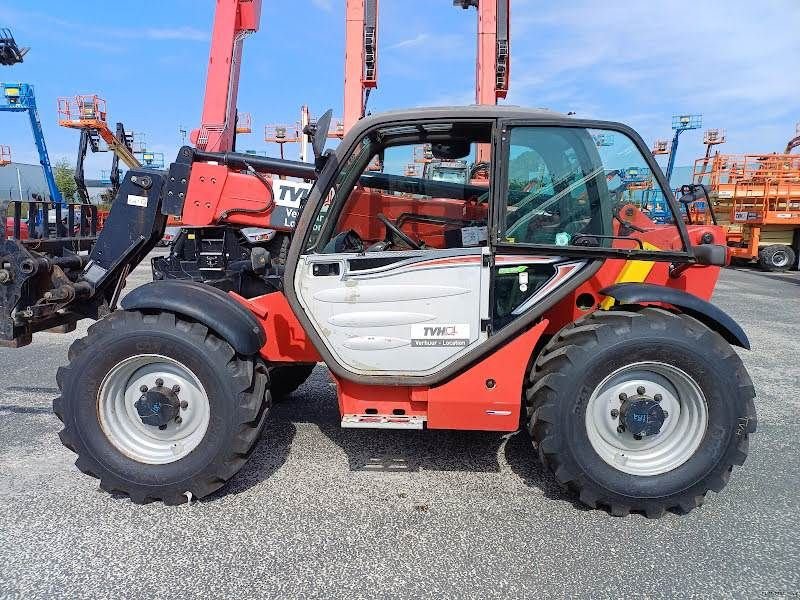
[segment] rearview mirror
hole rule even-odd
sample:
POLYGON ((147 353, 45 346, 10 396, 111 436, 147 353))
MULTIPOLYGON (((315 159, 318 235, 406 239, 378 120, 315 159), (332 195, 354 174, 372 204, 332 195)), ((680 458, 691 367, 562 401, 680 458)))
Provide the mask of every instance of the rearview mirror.
POLYGON ((431 152, 434 158, 438 160, 457 160, 465 158, 471 153, 471 146, 470 142, 456 141, 444 143, 431 143, 431 152))
POLYGON ((322 157, 325 147, 332 117, 332 110, 328 109, 318 120, 312 134, 312 147, 316 160, 322 157))
POLYGON ((681 196, 678 199, 680 203, 687 204, 700 200, 704 200, 709 201, 708 191, 704 185, 700 184, 690 184, 688 185, 682 185, 680 189, 681 196))
POLYGON ((684 205, 688 224, 692 224, 691 213, 689 209, 689 205, 695 202, 705 200, 705 209, 709 212, 713 224, 717 225, 717 218, 710 199, 707 187, 702 184, 690 184, 681 186, 679 190, 681 195, 677 200, 684 205))

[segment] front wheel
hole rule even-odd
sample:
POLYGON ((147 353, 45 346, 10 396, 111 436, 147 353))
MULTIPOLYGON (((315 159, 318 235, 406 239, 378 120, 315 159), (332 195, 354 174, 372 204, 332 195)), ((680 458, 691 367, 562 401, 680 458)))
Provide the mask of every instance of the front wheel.
POLYGON ((748 434, 755 431, 754 389, 739 357, 722 337, 695 319, 656 308, 647 308, 636 311, 598 311, 561 330, 545 347, 529 373, 526 397, 529 430, 540 456, 561 484, 578 494, 584 505, 605 507, 617 516, 640 511, 651 517, 660 517, 667 510, 687 512, 700 505, 709 490, 722 491, 734 466, 744 464, 748 450, 748 434))
POLYGON ((62 395, 54 401, 54 410, 65 426, 59 434, 64 445, 77 454, 76 466, 85 473, 99 479, 102 490, 128 495, 137 504, 159 499, 171 505, 187 501, 189 491, 194 497, 203 497, 220 488, 245 464, 263 429, 270 402, 267 370, 252 358, 237 355, 231 346, 203 325, 178 318, 173 313, 145 314, 135 311, 117 311, 90 327, 88 337, 74 342, 69 351, 70 366, 59 369, 57 379, 62 395))

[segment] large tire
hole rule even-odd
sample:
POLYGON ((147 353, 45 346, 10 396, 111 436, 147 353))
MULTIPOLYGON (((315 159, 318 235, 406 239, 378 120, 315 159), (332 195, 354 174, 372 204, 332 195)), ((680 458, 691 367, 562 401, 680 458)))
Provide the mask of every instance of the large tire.
MULTIPOLYGON (((558 482, 576 494, 581 502, 593 508, 601 507, 620 517, 634 510, 656 519, 667 510, 688 512, 701 504, 708 490, 721 491, 728 481, 734 465, 743 465, 748 452, 748 435, 756 429, 753 385, 738 355, 722 337, 691 317, 655 308, 646 308, 634 311, 598 311, 564 328, 545 346, 528 375, 525 396, 529 431, 543 463, 553 472, 558 482), (660 431, 651 437, 634 437, 629 430, 603 430, 605 416, 621 418, 613 403, 626 394, 614 395, 626 385, 639 385, 637 378, 625 383, 625 372, 647 373, 650 367, 682 382, 666 400, 678 400, 676 414, 666 417, 660 431), (623 449, 601 457, 602 451, 616 444, 623 449), (603 387, 619 380, 622 387, 603 387), (655 444, 652 453, 643 444, 655 444), (692 396, 691 389, 702 392, 692 396)), ((651 390, 672 380, 653 375, 651 390)))
POLYGON ((774 272, 781 272, 790 269, 794 264, 796 257, 794 251, 790 246, 778 244, 768 246, 760 249, 758 257, 758 265, 764 270, 774 272))
POLYGON ((311 375, 315 367, 315 364, 301 365, 294 365, 274 367, 270 370, 271 394, 274 401, 281 401, 285 399, 300 387, 311 375))
POLYGON ((146 314, 119 310, 91 326, 87 337, 73 343, 69 351, 69 366, 58 369, 57 380, 62 395, 54 401, 54 411, 64 424, 60 437, 64 445, 77 454, 76 466, 83 472, 99 479, 102 490, 127 495, 137 504, 160 500, 168 504, 179 504, 187 501, 187 491, 197 498, 206 496, 223 486, 246 462, 262 432, 271 400, 266 369, 252 358, 237 355, 231 346, 201 324, 183 320, 171 313, 146 314), (145 379, 152 386, 171 386, 174 381, 190 381, 188 385, 172 387, 180 401, 179 416, 160 429, 143 423, 132 403, 138 397, 145 379))

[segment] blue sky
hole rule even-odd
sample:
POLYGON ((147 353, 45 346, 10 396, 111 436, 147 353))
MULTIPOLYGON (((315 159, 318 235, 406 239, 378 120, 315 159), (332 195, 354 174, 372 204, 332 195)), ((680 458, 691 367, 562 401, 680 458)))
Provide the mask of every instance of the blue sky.
MULTIPOLYGON (((651 0, 647 2, 512 0, 512 47, 511 90, 506 103, 576 112, 579 116, 623 121, 635 127, 647 141, 669 136, 673 113, 703 113, 705 127, 726 128, 729 142, 722 149, 730 153, 781 151, 800 120, 800 37, 800 0, 651 0)), ((95 92, 107 99, 111 123, 121 119, 129 129, 145 132, 149 149, 173 157, 181 141, 179 127, 195 128, 199 121, 214 4, 213 0, 42 1, 0 5, 0 26, 12 27, 20 44, 33 47, 23 65, 0 68, 0 80, 34 83, 52 159, 74 157, 79 134, 56 126, 56 97, 95 92)), ((301 103, 308 103, 317 115, 329 107, 341 115, 344 43, 344 0, 265 0, 260 31, 245 42, 239 109, 253 114, 254 134, 240 138, 239 149, 278 150, 262 142, 264 124, 296 121, 301 103)), ((450 0, 381 0, 380 26, 379 87, 370 98, 371 111, 412 106, 472 103, 474 95, 475 12, 453 8, 450 0)), ((26 120, 19 115, 0 113, 0 143, 11 145, 15 161, 36 162, 36 154, 26 120)), ((677 164, 689 164, 704 151, 700 131, 683 135, 677 164)), ((91 177, 110 165, 110 154, 92 156, 86 170, 91 177)))

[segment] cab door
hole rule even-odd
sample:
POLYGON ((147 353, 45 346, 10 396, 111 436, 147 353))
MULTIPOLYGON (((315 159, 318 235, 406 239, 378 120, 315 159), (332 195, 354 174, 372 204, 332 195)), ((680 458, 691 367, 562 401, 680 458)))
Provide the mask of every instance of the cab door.
POLYGON ((403 252, 381 251, 361 255, 355 253, 311 254, 302 256, 295 275, 296 291, 304 310, 335 360, 352 373, 409 376, 430 374, 446 366, 484 341, 487 335, 481 324, 487 318, 488 294, 488 248, 478 248, 467 251, 424 250, 403 252))
MULTIPOLYGON (((412 142, 397 144, 390 137, 400 128, 388 128, 386 133, 374 137, 386 146, 380 147, 367 139, 344 163, 316 216, 314 232, 294 271, 293 287, 300 306, 327 351, 326 360, 333 360, 346 371, 357 375, 410 377, 436 374, 487 340, 489 333, 489 277, 490 251, 488 247, 489 176, 481 183, 470 183, 469 177, 479 142, 491 142, 492 121, 475 127, 477 139, 468 146, 470 156, 451 161, 453 168, 440 174, 413 162, 420 144, 412 142)), ((448 124, 431 124, 434 135, 447 135, 448 124)))

